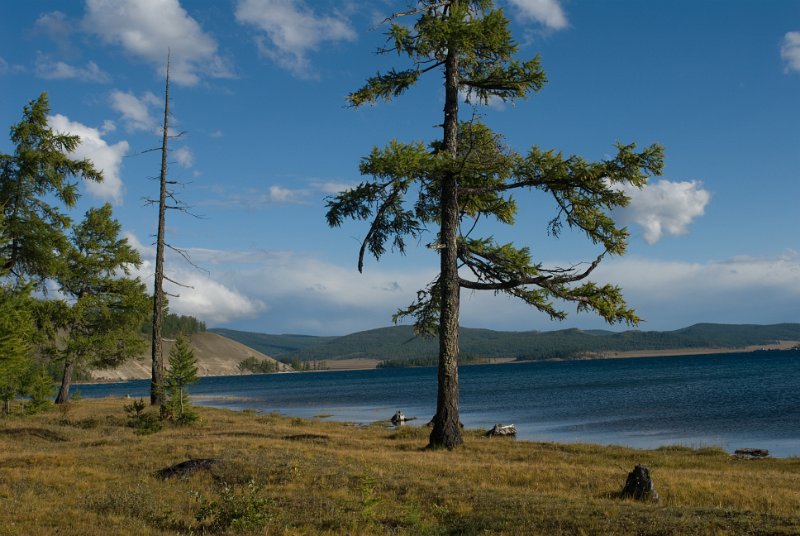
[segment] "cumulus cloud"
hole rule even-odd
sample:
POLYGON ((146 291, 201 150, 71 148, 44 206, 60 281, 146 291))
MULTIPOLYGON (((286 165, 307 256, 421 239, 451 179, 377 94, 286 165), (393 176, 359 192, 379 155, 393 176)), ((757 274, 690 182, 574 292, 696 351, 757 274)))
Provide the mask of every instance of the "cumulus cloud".
POLYGON ((109 83, 111 79, 108 73, 104 72, 95 62, 90 61, 83 67, 76 67, 61 61, 56 61, 44 55, 38 55, 35 67, 37 76, 46 79, 77 79, 83 81, 102 83, 109 83))
POLYGON ((781 57, 785 63, 785 72, 787 73, 793 71, 800 72, 800 32, 796 31, 785 33, 781 49, 781 57))
POLYGON ((334 43, 342 41, 355 41, 356 34, 348 20, 339 14, 325 15, 318 15, 301 0, 239 0, 236 6, 235 15, 237 21, 241 24, 253 26, 264 33, 255 38, 260 53, 300 78, 312 78, 313 74, 308 54, 318 49, 322 43, 334 43))
POLYGON ((85 181, 86 189, 93 196, 118 204, 122 203, 124 188, 120 175, 122 160, 129 147, 127 142, 123 141, 110 145, 103 139, 100 130, 69 120, 65 115, 57 114, 48 117, 48 124, 56 132, 73 134, 80 137, 80 144, 74 152, 74 156, 91 160, 97 169, 102 171, 104 178, 103 182, 85 181))
POLYGON ((512 4, 523 19, 535 20, 546 27, 553 30, 560 30, 568 27, 568 21, 563 9, 560 4, 559 0, 507 0, 512 4))
POLYGON ((167 51, 171 50, 170 78, 175 82, 184 85, 196 85, 203 75, 226 78, 233 77, 227 61, 219 55, 217 42, 202 29, 198 22, 186 12, 177 0, 87 0, 83 27, 89 32, 98 35, 103 41, 120 45, 127 52, 152 64, 157 68, 160 75, 164 76, 167 51))
POLYGON ((192 151, 187 147, 183 146, 171 152, 170 151, 170 155, 175 158, 178 164, 185 168, 192 167, 193 163, 193 155, 192 151))
POLYGON ((160 129, 158 121, 152 112, 150 108, 160 104, 159 100, 153 93, 149 92, 144 93, 141 97, 137 97, 133 93, 116 90, 110 94, 111 104, 112 108, 121 114, 123 123, 128 131, 147 131, 156 132, 160 129))
MULTIPOLYGON (((179 314, 195 316, 213 325, 251 317, 265 309, 265 304, 257 299, 250 298, 235 288, 235 283, 227 272, 202 272, 191 266, 172 250, 167 250, 165 262, 166 266, 165 271, 170 278, 184 286, 179 287, 165 280, 165 286, 170 293, 177 296, 170 298, 170 311, 179 314)), ((140 277, 152 293, 155 261, 155 246, 143 244, 134 233, 126 232, 124 235, 130 245, 141 254, 142 264, 133 274, 140 277)), ((206 250, 198 250, 186 249, 193 261, 202 264, 207 259, 206 250)))
POLYGON ((709 192, 703 189, 699 181, 687 181, 675 182, 660 180, 641 189, 626 185, 618 187, 632 199, 629 206, 615 210, 615 218, 624 225, 636 224, 642 228, 645 240, 650 244, 655 244, 665 235, 682 235, 688 233, 688 227, 696 217, 702 216, 711 196, 709 192))

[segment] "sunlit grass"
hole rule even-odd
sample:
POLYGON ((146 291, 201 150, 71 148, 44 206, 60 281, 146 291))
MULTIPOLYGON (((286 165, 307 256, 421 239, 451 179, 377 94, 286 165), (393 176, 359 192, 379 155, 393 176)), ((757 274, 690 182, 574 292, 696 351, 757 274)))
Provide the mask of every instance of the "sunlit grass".
POLYGON ((367 427, 275 415, 200 408, 202 423, 186 427, 170 427, 149 435, 138 435, 126 425, 125 399, 77 401, 68 411, 0 420, 0 534, 172 534, 176 533, 297 534, 800 534, 800 459, 737 460, 719 449, 674 447, 651 450, 517 441, 507 438, 486 439, 479 431, 466 431, 465 447, 452 452, 425 450, 427 428, 388 428, 382 423, 367 427), (662 501, 644 504, 616 499, 628 473, 637 462, 649 466, 662 501), (189 477, 160 480, 154 476, 158 470, 192 458, 218 458, 223 462, 189 477))

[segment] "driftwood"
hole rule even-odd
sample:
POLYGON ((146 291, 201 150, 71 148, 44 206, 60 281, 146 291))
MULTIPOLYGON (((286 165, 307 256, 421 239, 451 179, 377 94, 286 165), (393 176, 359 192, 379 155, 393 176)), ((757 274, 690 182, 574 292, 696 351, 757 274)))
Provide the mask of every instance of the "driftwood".
POLYGON ((631 498, 641 501, 659 501, 659 496, 655 489, 653 482, 650 476, 649 469, 642 465, 636 465, 634 469, 628 475, 625 485, 620 493, 620 498, 631 498))
POLYGON ((174 477, 185 478, 200 470, 206 470, 217 464, 221 464, 223 460, 211 458, 212 459, 192 459, 167 467, 156 472, 155 476, 163 480, 174 477))
POLYGON ((485 434, 486 437, 501 436, 516 436, 517 432, 516 428, 514 424, 502 425, 504 424, 495 424, 495 426, 485 434))
POLYGON ((744 448, 740 449, 736 449, 734 453, 734 457, 745 459, 756 459, 765 458, 769 456, 769 451, 766 449, 744 448))

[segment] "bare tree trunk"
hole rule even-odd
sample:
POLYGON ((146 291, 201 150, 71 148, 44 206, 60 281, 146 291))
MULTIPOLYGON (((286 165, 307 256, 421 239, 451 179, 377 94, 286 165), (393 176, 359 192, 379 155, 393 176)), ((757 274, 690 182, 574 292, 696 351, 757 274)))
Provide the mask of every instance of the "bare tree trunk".
MULTIPOLYGON (((439 348, 437 410, 429 440, 429 448, 444 447, 450 449, 457 447, 463 443, 460 426, 458 371, 460 287, 458 273, 457 244, 459 216, 457 192, 457 176, 453 173, 449 173, 443 178, 440 196, 441 216, 440 243, 445 246, 440 251, 440 268, 441 302, 439 325, 439 348)), ((445 71, 444 148, 454 159, 457 153, 458 113, 458 65, 457 50, 450 49, 446 58, 445 71)))
POLYGON ((161 335, 164 311, 164 298, 163 285, 164 273, 163 269, 164 261, 164 236, 166 201, 166 185, 168 130, 169 80, 169 54, 167 64, 162 145, 162 155, 160 181, 159 214, 156 247, 156 260, 154 282, 152 335, 152 375, 150 393, 151 405, 165 406, 166 396, 164 388, 164 367, 162 341, 161 335))
POLYGON ((74 362, 66 360, 64 368, 61 385, 57 396, 55 400, 55 404, 63 404, 67 402, 69 397, 69 392, 71 384, 72 376, 74 369, 74 362))

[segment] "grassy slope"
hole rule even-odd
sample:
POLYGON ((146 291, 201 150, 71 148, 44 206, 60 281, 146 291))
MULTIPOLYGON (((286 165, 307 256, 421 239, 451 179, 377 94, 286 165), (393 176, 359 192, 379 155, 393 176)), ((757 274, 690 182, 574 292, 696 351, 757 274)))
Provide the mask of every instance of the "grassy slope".
POLYGON ((239 342, 268 355, 277 356, 312 346, 325 343, 338 337, 328 337, 288 334, 275 335, 219 328, 214 328, 209 331, 239 342))
MULTIPOLYGON (((642 331, 615 332, 598 330, 585 331, 574 329, 544 332, 507 332, 468 328, 461 328, 461 353, 463 357, 537 359, 578 357, 583 354, 592 353, 649 350, 653 351, 695 348, 739 348, 755 345, 770 344, 780 340, 800 341, 800 324, 783 324, 764 326, 748 325, 698 324, 690 327, 668 332, 642 331)), ((365 331, 339 337, 305 337, 300 341, 299 336, 269 335, 219 330, 215 331, 260 349, 257 342, 261 337, 273 346, 288 349, 281 357, 297 357, 303 360, 370 358, 382 360, 399 360, 435 358, 438 351, 437 340, 414 337, 411 326, 396 326, 365 331)))
MULTIPOLYGON (((240 343, 215 333, 202 332, 191 335, 190 344, 198 361, 199 375, 204 376, 212 376, 235 375, 243 373, 238 369, 238 363, 251 356, 261 360, 275 361, 274 359, 240 343)), ((151 377, 151 358, 149 344, 147 352, 138 359, 130 361, 117 368, 108 370, 94 370, 92 374, 93 379, 112 380, 145 379, 151 377)), ((164 340, 164 354, 166 360, 174 341, 170 340, 164 340)), ((278 366, 288 370, 289 367, 279 363, 278 366)))
POLYGON ((718 450, 665 449, 653 451, 488 439, 475 432, 467 432, 465 448, 452 452, 423 450, 428 430, 415 428, 387 429, 383 424, 366 427, 201 408, 202 424, 167 430, 141 437, 125 426, 122 399, 80 400, 69 411, 0 420, 0 534, 135 535, 213 532, 235 534, 645 534, 800 534, 800 458, 739 461, 718 450), (659 504, 642 504, 614 498, 635 463, 648 464, 662 499, 659 504), (187 478, 162 481, 153 477, 154 471, 191 458, 218 457, 226 464, 187 478))

